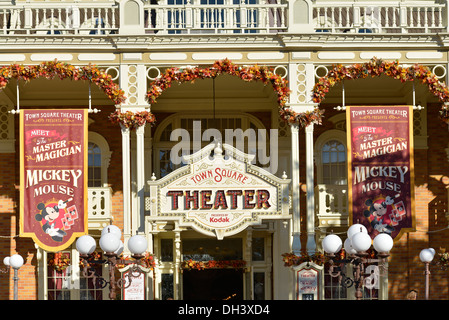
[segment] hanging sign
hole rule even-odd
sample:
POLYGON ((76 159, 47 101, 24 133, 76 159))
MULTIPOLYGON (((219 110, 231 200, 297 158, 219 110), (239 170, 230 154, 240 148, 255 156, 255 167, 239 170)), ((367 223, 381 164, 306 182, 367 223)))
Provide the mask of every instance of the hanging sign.
POLYGON ((146 280, 145 282, 146 273, 144 272, 138 274, 137 276, 133 274, 131 270, 130 270, 123 274, 122 279, 124 280, 123 291, 123 300, 145 300, 145 296, 146 280), (129 283, 129 280, 131 276, 131 283, 129 283))
POLYGON ((305 262, 300 265, 293 268, 296 274, 296 300, 321 300, 321 293, 323 289, 323 281, 322 272, 324 268, 311 262, 305 262))
POLYGON ((188 164, 171 173, 158 181, 148 181, 149 186, 150 220, 178 220, 181 226, 189 226, 206 235, 216 236, 219 240, 244 230, 249 225, 261 223, 262 219, 290 219, 288 187, 290 180, 285 178, 279 178, 265 170, 250 164, 255 155, 244 154, 230 145, 211 144, 192 155, 184 157, 188 164))
POLYGON ((20 110, 20 236, 32 238, 42 249, 53 252, 60 251, 70 246, 77 237, 87 233, 87 110, 63 109, 54 110, 20 110))
POLYGON ((347 115, 348 149, 348 188, 350 216, 352 217, 352 223, 360 223, 366 226, 372 239, 379 233, 388 233, 395 239, 399 239, 403 232, 414 231, 415 227, 414 208, 414 176, 413 153, 413 106, 351 106, 346 109, 347 115))

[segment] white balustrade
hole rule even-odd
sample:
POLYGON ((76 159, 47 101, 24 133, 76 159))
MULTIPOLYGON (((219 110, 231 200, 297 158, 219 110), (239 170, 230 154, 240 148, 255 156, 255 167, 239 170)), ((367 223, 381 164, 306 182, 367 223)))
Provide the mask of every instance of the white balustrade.
POLYGON ((109 2, 101 3, 60 2, 56 3, 44 2, 28 2, 24 4, 20 3, 13 5, 0 7, 0 25, 2 34, 108 34, 112 32, 117 32, 119 27, 118 9, 117 5, 109 2))
POLYGON ((188 2, 186 5, 175 5, 158 3, 154 5, 149 4, 145 5, 145 16, 148 17, 145 23, 145 29, 147 33, 160 33, 164 34, 171 33, 233 33, 276 32, 287 31, 287 4, 246 4, 244 1, 238 2, 226 0, 223 4, 197 4, 188 2))
MULTIPOLYGON (((171 0, 160 0, 154 4, 146 0, 142 6, 144 20, 142 33, 158 34, 233 33, 272 33, 289 31, 288 11, 293 9, 288 1, 279 1, 268 3, 245 0, 215 0, 204 3, 197 0, 182 0, 183 5, 171 0)), ((396 1, 317 0, 312 2, 312 21, 314 32, 347 33, 434 33, 447 31, 447 3, 438 0, 396 1)), ((37 1, 17 2, 13 5, 1 5, 0 10, 0 34, 102 34, 119 33, 120 25, 119 4, 112 1, 37 1)))
POLYGON ((96 187, 94 188, 88 188, 88 219, 90 227, 95 224, 99 222, 98 228, 102 227, 102 223, 109 221, 112 217, 111 199, 112 193, 111 188, 107 187, 96 187))
POLYGON ((445 4, 435 1, 328 1, 323 0, 316 1, 313 7, 313 14, 314 28, 316 32, 353 33, 432 33, 445 31, 447 27, 447 23, 443 18, 447 9, 445 4))
POLYGON ((317 216, 321 226, 333 226, 346 225, 349 213, 348 210, 348 202, 347 185, 333 185, 317 184, 315 191, 316 202, 315 200, 317 216))

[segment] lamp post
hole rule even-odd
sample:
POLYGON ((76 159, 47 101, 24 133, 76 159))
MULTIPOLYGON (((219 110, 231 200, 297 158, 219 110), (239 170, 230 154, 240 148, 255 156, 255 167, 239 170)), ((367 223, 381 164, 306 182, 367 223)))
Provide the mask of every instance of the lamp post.
POLYGON ((357 300, 361 300, 363 296, 362 286, 365 280, 364 275, 364 264, 369 263, 381 263, 382 267, 386 269, 385 265, 389 256, 389 252, 393 246, 393 240, 390 235, 383 233, 379 234, 374 238, 373 245, 374 249, 378 252, 379 259, 367 259, 367 251, 371 246, 372 241, 367 231, 366 227, 361 224, 354 224, 347 230, 347 239, 345 240, 344 247, 347 254, 346 259, 334 261, 336 256, 335 254, 341 250, 343 243, 340 237, 334 234, 331 234, 325 237, 322 242, 323 248, 330 260, 329 274, 333 277, 338 277, 341 284, 347 288, 351 287, 354 283, 356 288, 355 297, 357 300), (346 276, 341 268, 335 266, 336 263, 345 265, 350 263, 354 269, 354 274, 353 279, 346 276))
POLYGON ((430 267, 429 269, 430 264, 433 259, 435 254, 435 250, 432 248, 422 249, 419 255, 420 260, 425 264, 425 299, 427 300, 429 299, 430 283, 430 267))
POLYGON ((134 261, 122 260, 118 259, 119 255, 123 252, 124 246, 121 240, 121 232, 119 228, 113 225, 109 225, 103 229, 99 243, 101 248, 108 260, 94 260, 90 255, 95 251, 96 243, 92 236, 86 235, 80 237, 76 242, 76 247, 79 252, 84 265, 83 274, 86 278, 91 278, 102 283, 102 289, 109 283, 109 297, 112 301, 115 297, 117 287, 122 288, 122 279, 116 280, 114 271, 117 264, 134 264, 127 276, 128 277, 127 288, 131 283, 133 277, 138 277, 143 271, 137 266, 143 257, 147 247, 147 239, 141 235, 135 235, 128 240, 128 248, 132 254, 134 261), (95 265, 102 264, 109 264, 109 282, 97 275, 94 269, 90 267, 91 264, 95 265))
POLYGON ((8 272, 10 267, 12 267, 14 271, 13 282, 14 280, 14 300, 18 300, 18 283, 19 279, 18 275, 18 271, 22 266, 24 262, 24 259, 19 254, 15 254, 10 257, 9 256, 4 258, 3 263, 8 267, 0 272, 4 273, 8 272))

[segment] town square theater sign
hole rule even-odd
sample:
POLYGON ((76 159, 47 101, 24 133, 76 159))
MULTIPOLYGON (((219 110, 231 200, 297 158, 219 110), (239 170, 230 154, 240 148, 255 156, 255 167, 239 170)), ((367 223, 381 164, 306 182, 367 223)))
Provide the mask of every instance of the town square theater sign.
POLYGON ((184 160, 187 164, 157 181, 153 180, 148 182, 149 188, 149 197, 148 201, 150 213, 149 220, 178 221, 180 226, 191 227, 201 233, 211 236, 215 236, 219 239, 236 234, 251 225, 260 224, 263 219, 290 219, 289 210, 289 192, 288 188, 290 180, 285 177, 279 178, 263 169, 251 164, 254 156, 242 152, 227 144, 220 145, 212 143, 192 155, 184 156, 184 160))

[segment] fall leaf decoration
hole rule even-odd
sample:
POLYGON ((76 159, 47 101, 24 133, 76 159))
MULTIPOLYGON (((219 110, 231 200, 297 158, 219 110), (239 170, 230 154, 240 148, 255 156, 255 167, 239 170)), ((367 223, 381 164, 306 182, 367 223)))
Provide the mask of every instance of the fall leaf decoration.
POLYGON ((0 67, 0 89, 4 89, 11 78, 15 78, 20 80, 29 81, 38 78, 52 79, 57 78, 61 79, 82 80, 88 81, 98 86, 115 104, 119 104, 125 101, 124 91, 119 88, 117 84, 113 82, 112 77, 108 74, 99 69, 95 65, 91 65, 76 67, 72 65, 55 60, 53 61, 43 62, 38 65, 31 65, 27 66, 16 64, 0 67))
MULTIPOLYGON (((423 84, 427 86, 430 92, 434 94, 442 102, 449 103, 449 90, 445 83, 440 82, 433 72, 426 66, 415 64, 409 67, 400 66, 398 61, 389 62, 375 57, 368 62, 361 64, 358 63, 350 66, 344 66, 340 64, 334 65, 332 69, 328 71, 327 75, 319 79, 313 88, 312 95, 313 102, 320 104, 325 98, 325 96, 334 85, 345 80, 364 79, 370 77, 374 78, 379 76, 384 75, 403 82, 418 80, 423 84)), ((449 122, 449 106, 445 103, 440 111, 440 118, 444 121, 449 122)))
MULTIPOLYGON (((146 253, 144 257, 140 259, 138 264, 148 269, 154 270, 156 263, 154 257, 154 255, 150 253, 146 253)), ((130 257, 131 256, 126 256, 122 254, 119 259, 119 263, 116 266, 118 269, 123 268, 128 264, 130 263, 134 263, 137 261, 130 257)))
POLYGON ((129 111, 123 113, 117 110, 110 115, 109 116, 109 120, 113 123, 119 123, 131 130, 133 130, 147 123, 153 125, 156 121, 154 114, 148 111, 135 112, 129 111))
POLYGON ((49 255, 48 265, 52 267, 57 271, 62 273, 65 269, 71 265, 71 260, 68 254, 60 252, 56 252, 49 255))
POLYGON ((242 260, 221 260, 197 261, 190 259, 182 262, 181 267, 182 269, 191 270, 219 269, 227 268, 238 269, 243 269, 246 265, 246 261, 242 260))
POLYGON ((290 92, 290 90, 287 85, 288 81, 276 74, 269 67, 256 65, 250 66, 240 66, 233 63, 227 59, 217 61, 209 68, 190 67, 180 68, 176 67, 168 69, 154 81, 150 84, 150 88, 147 93, 147 99, 150 104, 157 103, 157 98, 175 82, 181 83, 186 82, 194 83, 198 79, 203 79, 214 78, 221 74, 227 74, 238 77, 244 81, 262 81, 264 85, 271 85, 277 96, 277 101, 281 118, 288 123, 299 123, 302 127, 313 123, 320 123, 324 111, 318 109, 308 112, 297 113, 286 106, 290 92))
POLYGON ((286 253, 282 254, 284 265, 285 266, 289 267, 293 266, 297 266, 305 262, 312 262, 316 264, 317 265, 323 265, 325 262, 325 258, 324 254, 320 253, 318 253, 311 255, 305 252, 303 252, 299 255, 297 255, 293 253, 286 253))

